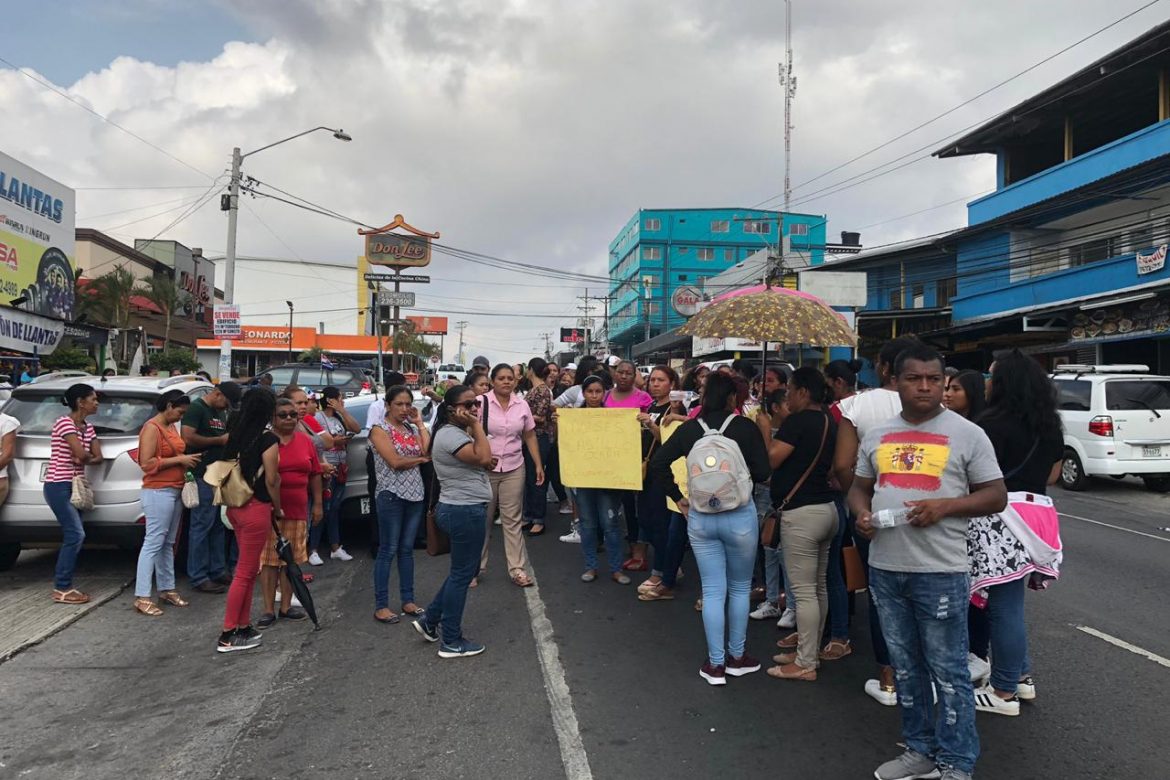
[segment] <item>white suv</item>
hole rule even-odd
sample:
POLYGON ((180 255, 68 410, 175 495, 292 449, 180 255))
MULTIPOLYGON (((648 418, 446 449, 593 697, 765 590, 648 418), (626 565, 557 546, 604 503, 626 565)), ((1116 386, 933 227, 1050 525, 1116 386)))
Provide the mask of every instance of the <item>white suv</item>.
POLYGON ((1091 475, 1120 477, 1129 474, 1141 477, 1149 489, 1160 492, 1170 491, 1170 376, 1151 375, 1145 365, 1064 365, 1051 376, 1057 391, 1058 410, 1064 425, 1065 454, 1061 474, 1061 485, 1068 490, 1084 490, 1091 475))

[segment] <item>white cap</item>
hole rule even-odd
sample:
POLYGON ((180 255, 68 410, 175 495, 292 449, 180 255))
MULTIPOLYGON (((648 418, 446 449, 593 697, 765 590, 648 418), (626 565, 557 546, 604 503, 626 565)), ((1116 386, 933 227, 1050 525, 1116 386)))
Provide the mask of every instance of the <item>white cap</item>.
POLYGON ((621 358, 614 355, 610 355, 605 358, 605 362, 607 366, 614 367, 621 363, 621 358))
POLYGON ((564 370, 570 370, 574 371, 578 368, 576 363, 570 363, 564 366, 564 370))

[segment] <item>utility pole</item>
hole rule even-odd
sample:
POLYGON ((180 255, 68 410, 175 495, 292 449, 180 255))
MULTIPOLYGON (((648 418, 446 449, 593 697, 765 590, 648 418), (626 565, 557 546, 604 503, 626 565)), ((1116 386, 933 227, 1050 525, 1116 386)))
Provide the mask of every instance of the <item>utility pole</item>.
POLYGON ((792 123, 792 102, 795 96, 798 81, 793 73, 793 55, 791 41, 791 0, 785 0, 785 54, 786 62, 779 65, 779 81, 784 91, 784 171, 783 210, 786 214, 789 210, 791 191, 790 174, 792 123))
POLYGON ((552 355, 551 333, 547 332, 539 334, 545 341, 545 357, 546 361, 551 361, 552 355))
POLYGON ((590 334, 591 324, 590 312, 591 308, 590 303, 591 299, 588 288, 585 288, 585 295, 579 298, 583 301, 583 305, 577 308, 583 311, 584 331, 584 346, 582 356, 591 354, 590 334))
POLYGON ((466 366, 464 332, 469 323, 466 321, 459 321, 455 324, 459 332, 459 337, 457 357, 456 362, 466 366))

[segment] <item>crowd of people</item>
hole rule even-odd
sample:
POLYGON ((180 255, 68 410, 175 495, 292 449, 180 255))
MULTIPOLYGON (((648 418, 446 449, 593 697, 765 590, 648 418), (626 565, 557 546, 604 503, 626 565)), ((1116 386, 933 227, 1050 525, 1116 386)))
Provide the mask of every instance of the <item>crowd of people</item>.
MULTIPOLYGON (((664 364, 643 377, 627 359, 587 357, 563 367, 536 357, 525 366, 476 360, 466 378, 427 391, 439 404, 431 430, 401 382, 390 388, 361 423, 346 410, 335 387, 313 397, 294 385, 280 391, 225 382, 194 402, 178 390, 165 393, 141 433, 138 451, 146 527, 137 572, 134 609, 152 618, 189 603, 177 589, 173 553, 184 503, 192 493, 188 569, 191 590, 228 594, 218 652, 252 649, 278 620, 306 620, 276 546, 277 533, 289 541, 296 564, 322 565, 323 542, 331 560, 350 561, 338 531, 349 438, 366 428, 377 545, 373 618, 396 624, 404 613, 444 659, 484 652, 462 629, 468 591, 490 574, 489 540, 494 527, 504 536, 502 570, 516 587, 533 585, 527 542, 546 533, 550 487, 557 510, 570 524, 561 542, 580 544, 583 583, 595 582, 603 566, 612 583, 630 585, 631 573, 646 572, 634 595, 641 602, 674 600, 688 550, 698 571, 707 656, 698 673, 711 686, 764 669, 747 648, 748 621, 774 619, 783 631, 766 674, 780 680, 814 682, 830 663, 852 655, 847 558, 861 562, 871 650, 877 671, 864 692, 886 707, 900 704, 906 753, 876 769, 877 778, 968 777, 978 756, 975 711, 1018 716, 1021 700, 1035 699, 1024 609, 1025 592, 1058 577, 1060 561, 1057 515, 1045 491, 1058 475, 1064 445, 1051 384, 1039 364, 1016 350, 998 355, 987 373, 947 370, 940 354, 910 337, 885 343, 875 361, 877 387, 859 390, 859 361, 834 361, 821 368, 772 367, 761 373, 748 361, 679 373, 664 364), (573 409, 635 409, 640 432, 641 490, 564 486, 558 456, 558 418, 573 409), (428 512, 450 543, 450 573, 425 609, 414 589, 414 541, 428 512), (234 462, 251 498, 223 511, 204 475, 211 463, 234 462), (400 612, 391 609, 390 580, 397 561, 400 612), (261 581, 261 613, 253 620, 255 580, 261 581), (228 525, 236 544, 224 544, 228 525)), ((98 407, 92 387, 78 383, 65 392, 67 411, 54 426, 44 493, 64 531, 52 597, 72 605, 89 599, 72 584, 84 533, 73 478, 102 459, 100 443, 87 419, 98 407)))

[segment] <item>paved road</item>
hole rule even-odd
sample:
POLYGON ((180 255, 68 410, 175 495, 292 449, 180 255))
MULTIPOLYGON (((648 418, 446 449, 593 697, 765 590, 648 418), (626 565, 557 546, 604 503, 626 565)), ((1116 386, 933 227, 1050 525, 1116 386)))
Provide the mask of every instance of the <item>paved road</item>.
MULTIPOLYGON (((504 778, 745 777, 869 778, 876 763, 898 752, 898 712, 878 706, 860 691, 872 670, 861 602, 854 623, 855 656, 825 667, 817 684, 786 683, 757 674, 711 689, 696 674, 705 653, 700 621, 692 606, 699 585, 695 576, 684 579, 677 602, 639 603, 631 586, 579 582, 579 550, 549 535, 529 543, 540 587, 523 591, 509 584, 496 568, 473 594, 465 621, 468 633, 489 647, 475 660, 441 661, 406 623, 388 627, 372 621, 371 563, 368 556, 319 568, 314 589, 326 620, 320 633, 301 625, 277 625, 260 651, 221 656, 212 652, 223 597, 195 594, 193 606, 151 621, 132 612, 130 590, 0 666, 0 777, 287 778, 313 777, 504 778)), ((1170 668, 1100 636, 1170 659, 1170 635, 1163 598, 1170 553, 1170 497, 1147 493, 1137 483, 1105 480, 1083 495, 1056 491, 1066 551, 1065 576, 1050 591, 1030 594, 1028 606, 1039 697, 1018 719, 979 714, 983 754, 977 775, 998 778, 1165 777, 1164 723, 1170 668)), ((87 550, 82 560, 90 577, 132 571, 132 555, 87 550)), ((446 561, 419 554, 418 597, 427 601, 445 574, 446 561)), ((764 658, 779 633, 771 622, 751 625, 748 650, 764 658)), ((25 555, 11 574, 16 578, 45 578, 52 555, 25 555)))

